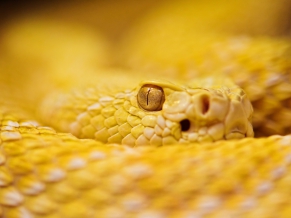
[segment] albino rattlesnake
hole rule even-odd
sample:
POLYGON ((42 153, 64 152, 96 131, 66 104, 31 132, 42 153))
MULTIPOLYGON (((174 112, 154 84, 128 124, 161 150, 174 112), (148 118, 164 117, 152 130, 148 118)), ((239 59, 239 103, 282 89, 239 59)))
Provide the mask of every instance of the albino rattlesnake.
POLYGON ((0 217, 10 218, 21 217, 158 217, 290 217, 291 183, 291 135, 252 139, 253 131, 250 125, 253 110, 249 102, 253 103, 255 135, 290 134, 291 78, 290 39, 238 37, 228 37, 210 34, 206 41, 203 34, 195 34, 196 43, 191 42, 192 35, 182 35, 177 31, 178 38, 182 38, 185 46, 177 50, 174 44, 153 40, 140 38, 144 33, 138 33, 126 46, 120 59, 131 67, 133 71, 111 70, 104 68, 94 69, 94 74, 84 72, 76 77, 72 74, 57 75, 59 71, 43 77, 35 68, 24 71, 38 72, 25 74, 18 73, 28 66, 27 59, 16 55, 2 57, 1 81, 0 180, 0 217), (38 123, 32 105, 41 102, 37 107, 38 115, 47 126, 38 123), (67 88, 78 84, 86 87, 67 94, 67 88), (243 90, 225 78, 225 73, 245 90, 250 101, 243 90), (49 89, 51 93, 43 100, 43 96, 49 89), (202 79, 197 77, 207 76, 210 71, 212 76, 202 79), (14 66, 16 59, 19 66, 14 66), (220 139, 234 139, 229 141, 220 139), (251 138, 240 139, 246 136, 251 138))

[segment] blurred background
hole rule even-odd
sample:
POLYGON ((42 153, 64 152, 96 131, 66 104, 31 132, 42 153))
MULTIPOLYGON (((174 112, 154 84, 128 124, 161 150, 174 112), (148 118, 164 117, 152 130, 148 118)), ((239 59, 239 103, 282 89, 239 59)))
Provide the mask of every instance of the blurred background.
MULTIPOLYGON (((78 25, 97 32, 108 41, 110 46, 113 47, 129 35, 135 35, 131 32, 139 31, 148 25, 152 25, 157 19, 157 26, 163 19, 167 19, 169 24, 173 24, 173 30, 180 28, 189 28, 189 26, 182 26, 186 23, 190 23, 192 27, 198 31, 206 29, 207 31, 213 29, 239 34, 282 36, 290 35, 291 31, 291 0, 280 0, 276 1, 266 0, 239 0, 232 2, 225 0, 211 0, 207 1, 197 0, 192 1, 186 0, 179 1, 175 0, 169 1, 162 0, 158 1, 150 0, 141 1, 127 0, 95 0, 79 1, 81 0, 61 1, 54 0, 48 1, 42 1, 30 0, 25 2, 13 0, 11 1, 1 1, 0 6, 0 45, 7 44, 6 39, 15 26, 20 26, 26 22, 27 28, 34 29, 31 33, 35 33, 39 30, 33 27, 33 22, 38 20, 44 21, 43 27, 48 20, 60 23, 78 25)), ((22 35, 26 30, 22 27, 17 34, 22 35)), ((158 26, 157 29, 163 29, 163 26, 158 26)), ((150 31, 155 31, 153 27, 150 31)))
MULTIPOLYGON (((163 0, 158 1, 150 0, 141 1, 127 0, 93 0, 83 1, 77 0, 65 1, 67 0, 59 1, 55 0, 47 1, 40 1, 34 0, 22 1, 13 0, 9 1, 1 1, 0 6, 0 27, 14 20, 33 15, 48 17, 53 17, 57 19, 66 20, 85 23, 93 25, 97 28, 105 31, 106 34, 110 37, 117 37, 120 33, 120 31, 127 29, 135 20, 141 17, 153 8, 163 4, 163 0)), ((270 3, 271 1, 254 0, 252 4, 253 11, 249 11, 251 15, 254 11, 257 15, 257 18, 263 20, 267 17, 272 18, 268 20, 277 21, 280 16, 280 24, 276 23, 281 27, 276 34, 284 34, 291 31, 291 0, 278 0, 277 3, 270 3)), ((209 9, 215 13, 216 8, 222 8, 225 6, 220 4, 221 0, 211 0, 204 3, 205 5, 209 5, 209 9), (213 7, 216 3, 218 7, 213 7)), ((178 5, 180 1, 166 1, 166 3, 178 2, 178 5)), ((259 21, 253 20, 254 24, 259 21)), ((245 0, 246 5, 250 3, 245 0)), ((190 2, 198 2, 199 5, 199 0, 190 2)), ((181 1, 182 5, 186 1, 181 1)), ((243 21, 246 17, 241 17, 243 21)), ((192 17, 196 17, 194 13, 192 17)), ((227 3, 226 1, 222 2, 223 3, 227 3)))
POLYGON ((121 32, 128 28, 130 24, 147 11, 156 5, 161 3, 162 1, 147 0, 145 1, 123 0, 104 0, 82 1, 78 0, 64 1, 50 0, 52 1, 39 1, 35 0, 23 1, 11 0, 13 1, 1 1, 0 6, 0 25, 1 29, 6 26, 11 24, 11 22, 15 22, 20 19, 20 20, 31 16, 35 16, 43 18, 53 18, 59 20, 74 22, 88 25, 102 31, 111 39, 115 39, 119 36, 121 32))
MULTIPOLYGON (((35 0, 21 1, 12 0, 10 1, 0 1, 0 88, 7 91, 0 93, 2 97, 5 93, 9 96, 3 98, 7 105, 7 99, 11 100, 11 104, 18 102, 34 102, 43 97, 46 92, 55 88, 64 88, 73 86, 81 81, 88 82, 92 82, 92 76, 97 75, 100 67, 111 65, 114 59, 115 47, 121 39, 122 33, 129 29, 132 23, 152 8, 159 3, 153 0, 142 1, 126 0, 104 0, 82 1, 78 0, 64 1, 53 0, 47 1, 39 1, 35 0)), ((29 105, 34 107, 35 103, 29 105)), ((29 104, 24 103, 27 107, 29 104)))
MULTIPOLYGON (((280 37, 290 36, 291 30, 291 0, 239 0, 235 1, 221 0, 172 0, 168 1, 162 0, 158 1, 150 0, 143 1, 125 0, 102 0, 40 1, 32 0, 23 2, 14 0, 0 2, 0 59, 3 55, 6 62, 17 63, 23 71, 32 72, 55 72, 55 74, 63 74, 64 79, 69 75, 85 72, 91 72, 99 66, 110 66, 114 65, 131 67, 131 61, 140 55, 146 64, 149 57, 156 54, 159 46, 161 56, 165 57, 170 49, 166 49, 172 46, 172 51, 178 49, 172 45, 176 43, 179 50, 185 42, 193 41, 198 45, 199 38, 203 40, 213 32, 223 35, 240 35, 280 37)), ((184 50, 183 54, 189 51, 184 50)))

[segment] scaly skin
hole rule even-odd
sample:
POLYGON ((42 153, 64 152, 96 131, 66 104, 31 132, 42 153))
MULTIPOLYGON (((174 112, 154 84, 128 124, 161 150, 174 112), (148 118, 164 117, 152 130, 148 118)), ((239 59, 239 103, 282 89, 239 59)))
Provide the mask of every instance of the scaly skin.
MULTIPOLYGON (((74 59, 80 50, 70 44, 64 44, 56 39, 50 44, 58 48, 58 43, 64 45, 61 57, 48 61, 54 55, 50 53, 46 41, 34 53, 30 53, 31 45, 22 50, 21 34, 17 31, 16 37, 7 49, 8 57, 1 61, 9 67, 0 73, 1 100, 0 159, 0 217, 8 218, 21 217, 77 217, 159 217, 291 217, 290 190, 291 136, 275 136, 259 139, 249 138, 237 140, 197 143, 192 141, 212 141, 228 138, 228 133, 234 131, 233 137, 252 136, 252 131, 249 125, 252 111, 249 103, 241 89, 229 82, 215 81, 219 86, 208 85, 209 79, 203 83, 192 75, 201 76, 193 71, 217 73, 225 72, 246 90, 255 108, 255 128, 262 128, 261 134, 269 134, 275 130, 280 133, 290 133, 290 73, 290 41, 270 38, 230 38, 214 34, 204 41, 205 31, 193 41, 193 35, 183 34, 171 23, 174 30, 169 38, 165 37, 153 44, 143 44, 137 34, 128 48, 130 53, 146 47, 147 61, 136 54, 132 63, 140 69, 151 62, 155 69, 147 82, 133 82, 131 77, 124 80, 98 69, 97 74, 103 72, 103 78, 114 90, 108 91, 99 85, 104 83, 101 78, 90 75, 91 63, 95 56, 106 59, 102 52, 90 45, 80 51, 93 51, 87 56, 78 56, 82 61, 74 59), (144 83, 159 86, 165 91, 165 100, 161 111, 149 112, 141 109, 137 99, 138 91, 144 83), (45 101, 39 114, 45 123, 51 123, 57 130, 42 125, 29 117, 35 118, 32 107, 38 107, 37 102, 42 99, 42 94, 54 90, 57 85, 51 83, 56 82, 62 88, 91 81, 95 87, 69 95, 57 91, 45 101), (175 81, 176 85, 152 80, 152 76, 163 75, 162 69, 173 67, 182 75, 167 75, 167 79, 175 81), (190 121, 190 129, 181 132, 180 120, 186 118, 190 121), (175 33, 185 47, 177 47, 165 40, 175 41, 175 33), (81 139, 58 130, 71 132, 81 138, 93 138, 99 140, 81 139), (38 67, 50 73, 43 79, 38 67), (188 64, 192 66, 191 58, 199 63, 188 71, 188 64), (71 71, 71 63, 83 63, 76 68, 71 71), (112 77, 122 86, 117 90, 112 77), (191 75, 194 82, 183 83, 191 75), (210 114, 214 117, 215 129, 210 121, 210 114), (75 73, 85 68, 85 74, 75 73), (252 72, 260 72, 256 77, 252 72), (225 127, 219 130, 216 125, 225 127)), ((87 35, 72 41, 78 45, 88 42, 87 35)), ((51 28, 49 32, 59 33, 65 29, 51 28)), ((159 36, 158 32, 149 30, 155 36, 159 36)), ((45 39, 47 34, 41 34, 40 39, 45 39)), ((148 42, 152 39, 141 34, 148 42)), ((127 54, 126 59, 133 57, 127 54)))
MULTIPOLYGON (((67 133, 60 133, 49 127, 44 127, 34 121, 16 117, 22 112, 14 112, 14 117, 6 107, 1 110, 0 181, 0 200, 1 216, 5 218, 24 217, 153 217, 221 216, 250 217, 279 215, 287 218, 290 214, 288 203, 291 199, 288 193, 291 147, 291 136, 276 136, 260 139, 248 138, 239 140, 210 142, 200 144, 191 142, 190 132, 183 133, 179 124, 179 132, 182 136, 188 133, 188 139, 180 143, 164 140, 160 143, 150 143, 148 130, 143 130, 134 142, 135 148, 118 144, 125 142, 126 137, 117 141, 110 141, 116 137, 106 137, 107 128, 100 136, 96 128, 91 136, 86 123, 101 125, 102 129, 114 119, 118 134, 122 133, 124 124, 131 124, 129 117, 135 117, 136 124, 146 129, 152 128, 155 132, 159 126, 162 133, 160 137, 164 139, 168 123, 185 118, 188 110, 204 102, 202 96, 209 96, 209 109, 204 115, 199 107, 195 107, 187 118, 195 125, 187 131, 197 131, 198 120, 205 121, 202 129, 209 133, 208 119, 212 116, 217 119, 224 117, 225 111, 218 108, 229 108, 223 121, 225 129, 245 131, 252 136, 252 129, 238 129, 247 127, 252 111, 251 107, 242 90, 227 80, 212 80, 195 80, 203 89, 193 83, 183 86, 163 81, 143 81, 139 85, 128 83, 134 87, 129 91, 118 92, 109 96, 96 93, 97 88, 62 96, 58 94, 60 101, 46 101, 43 105, 45 109, 41 114, 61 129, 74 127, 71 132, 81 137, 92 137, 112 144, 107 144, 89 139, 79 139, 67 133), (149 112, 140 109, 137 103, 137 92, 143 84, 153 84, 164 88, 165 100, 161 111, 149 112), (121 108, 124 113, 130 101, 131 107, 125 112, 136 111, 136 115, 119 116, 117 111, 121 108), (95 118, 88 119, 92 114, 99 119, 102 114, 103 122, 91 122, 95 118), (164 127, 159 121, 152 123, 154 119, 159 120, 159 116, 167 120, 164 127), (46 113, 49 107, 53 108, 51 115, 46 113), (142 113, 147 122, 139 118, 142 113), (83 126, 81 131, 75 126, 83 126), (156 127, 147 127, 147 123, 156 127), (165 145, 158 148, 154 145, 161 145, 165 145), (189 98, 193 101, 184 101, 189 98)), ((133 136, 136 128, 131 126, 130 131, 133 136)), ((219 134, 219 138, 213 138, 210 140, 223 139, 224 135, 219 134)), ((233 134, 240 139, 242 134, 233 134)), ((191 139, 199 141, 199 137, 191 139)), ((104 93, 104 87, 99 87, 104 93)), ((108 132, 112 131, 109 127, 108 132)))
MULTIPOLYGON (((43 122, 64 132, 70 132, 80 138, 88 138, 97 140, 106 143, 114 143, 123 144, 131 146, 140 145, 151 145, 160 146, 168 144, 211 141, 249 137, 253 137, 253 131, 251 123, 252 113, 252 107, 243 90, 236 86, 228 80, 209 78, 210 79, 198 80, 193 83, 183 85, 175 84, 165 81, 157 81, 145 80, 139 83, 135 83, 131 81, 120 87, 111 82, 112 88, 108 91, 100 86, 96 87, 88 88, 83 91, 75 91, 70 94, 63 94, 57 93, 56 96, 49 97, 47 101, 43 104, 40 110, 40 116, 44 118, 43 122), (160 111, 147 111, 141 107, 137 96, 140 89, 147 84, 154 85, 163 88, 165 98, 160 111), (184 130, 182 122, 189 122, 189 126, 185 126, 184 130)), ((154 99, 150 96, 147 100, 148 105, 152 103, 154 99)), ((116 81, 120 81, 116 75, 115 77, 116 81)))
POLYGON ((290 217, 290 190, 291 136, 276 136, 259 139, 249 138, 232 141, 220 141, 213 143, 183 145, 179 144, 160 147, 145 146, 134 148, 114 144, 108 145, 92 140, 86 139, 80 140, 67 133, 57 133, 51 128, 39 126, 31 121, 23 121, 2 114, 1 126, 0 173, 0 217, 8 218, 29 217, 89 217, 184 217, 195 216, 218 217, 290 217))
POLYGON ((181 35, 178 33, 172 34, 172 38, 166 40, 158 34, 152 36, 142 31, 143 32, 137 32, 135 40, 131 40, 126 49, 128 61, 128 65, 137 70, 143 69, 145 72, 150 71, 174 77, 182 77, 194 80, 202 76, 220 75, 230 78, 246 92, 254 107, 254 111, 253 123, 256 136, 268 136, 274 134, 286 134, 290 133, 291 125, 288 121, 291 117, 291 112, 290 108, 291 98, 291 42, 290 38, 251 37, 227 37, 219 35, 209 36, 209 38, 203 38, 203 36, 192 33, 181 35), (190 39, 195 38, 195 41, 190 39), (181 40, 183 44, 179 43, 181 40))
MULTIPOLYGON (((185 109, 204 103, 205 95, 210 102, 207 113, 202 107, 194 107, 197 117, 187 117, 192 123, 200 125, 199 133, 203 134, 212 128, 207 121, 211 116, 222 120, 226 130, 238 132, 232 136, 242 138, 240 131, 245 131, 246 135, 252 136, 252 130, 249 126, 252 110, 250 103, 241 89, 228 80, 196 80, 188 85, 178 85, 163 81, 154 81, 146 80, 142 82, 134 83, 135 79, 133 75, 127 79, 124 73, 121 78, 116 80, 121 86, 119 90, 115 85, 110 92, 100 85, 70 94, 63 95, 56 91, 59 100, 55 101, 52 94, 42 105, 44 109, 40 114, 44 120, 50 121, 59 129, 72 126, 84 125, 83 129, 78 132, 78 128, 73 128, 73 133, 81 137, 91 137, 95 139, 97 130, 91 136, 86 126, 89 121, 85 115, 93 115, 99 118, 112 110, 113 102, 122 103, 120 107, 115 107, 125 109, 126 102, 132 105, 128 112, 137 111, 137 116, 129 115, 125 123, 135 123, 146 130, 134 141, 136 148, 131 148, 126 145, 106 144, 94 140, 84 139, 79 139, 67 133, 60 133, 49 127, 43 126, 33 120, 27 120, 31 115, 24 114, 20 108, 13 108, 5 101, 1 102, 0 163, 0 199, 1 217, 7 218, 14 217, 120 217, 156 216, 161 217, 178 216, 189 213, 197 207, 196 200, 202 204, 208 199, 219 199, 225 195, 211 192, 205 197, 202 190, 213 178, 204 176, 203 165, 197 164, 203 167, 196 172, 196 166, 191 179, 189 179, 192 161, 199 153, 201 145, 189 142, 206 138, 189 138, 180 144, 162 139, 162 144, 172 143, 171 147, 165 147, 157 148, 161 143, 150 145, 145 140, 140 143, 139 139, 148 137, 149 129, 154 129, 145 126, 147 117, 165 117, 166 126, 160 125, 161 138, 168 138, 164 134, 170 134, 166 127, 170 122, 179 127, 173 129, 180 134, 191 136, 189 132, 181 133, 181 125, 176 119, 184 119, 181 115, 186 116, 185 109), (164 88, 165 100, 161 111, 147 112, 139 108, 137 104, 137 92, 144 83, 157 85, 164 88), (145 117, 144 121, 138 117, 141 113, 145 117), (135 118, 135 122, 130 122, 129 116, 135 118), (193 178, 198 184, 193 187, 193 178), (216 110, 221 107, 229 111, 216 110), (125 87, 131 87, 130 91, 126 91, 125 87), (185 159, 179 156, 185 153, 185 159), (191 99, 192 102, 180 100, 191 99), (103 105, 98 112, 99 104, 103 105), (197 182, 196 176, 202 180, 197 182), (198 197, 198 189, 202 192, 198 197), (192 152, 187 151, 193 146, 192 152), (114 98, 112 102, 108 97, 114 98), (139 144, 148 145, 140 147, 139 144), (180 109, 182 113, 175 111, 180 109), (185 161, 186 165, 180 165, 185 161)), ((10 101, 21 100, 17 97, 18 91, 13 89, 2 89, 3 100, 10 96, 10 101)), ((97 126, 103 126, 115 119, 116 123, 125 117, 116 115, 108 117, 108 122, 95 122, 97 126)), ((218 138, 209 138, 215 140, 225 137, 215 125, 214 132, 218 131, 218 138)), ((124 126, 123 122, 117 128, 120 132, 124 126)), ((203 147, 207 153, 207 146, 213 146, 206 143, 203 147)), ((104 84, 99 76, 95 81, 104 84)), ((112 138, 108 137, 103 140, 109 143, 112 138)), ((129 127, 130 132, 135 132, 135 127, 129 127)), ((104 70, 104 75, 110 77, 109 73, 104 70)), ((224 141, 221 145, 217 144, 221 148, 226 145, 224 141)), ((196 126, 188 131, 197 131, 196 126)), ((219 188, 209 188, 218 190, 222 187, 218 184, 219 188)), ((97 139, 102 140, 105 134, 97 139)), ((273 146, 277 146, 276 138, 273 146)), ((151 125, 152 119, 147 119, 151 125)), ((232 142, 229 146, 234 147, 232 142)))

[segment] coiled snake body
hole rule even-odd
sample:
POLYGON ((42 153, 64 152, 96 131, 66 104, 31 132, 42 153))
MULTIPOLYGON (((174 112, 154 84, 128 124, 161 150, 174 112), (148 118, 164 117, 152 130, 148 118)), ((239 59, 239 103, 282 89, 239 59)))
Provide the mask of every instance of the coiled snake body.
MULTIPOLYGON (((220 39, 215 35, 203 42, 197 42, 190 56, 182 48, 178 51, 169 47, 163 52, 164 47, 155 47, 156 51, 149 55, 142 49, 157 45, 139 40, 138 34, 135 41, 131 41, 131 47, 124 49, 126 60, 133 70, 120 76, 103 68, 97 69, 96 75, 82 75, 76 83, 83 83, 87 87, 69 92, 57 90, 47 77, 39 86, 39 93, 33 93, 29 87, 33 82, 23 85, 23 90, 18 89, 24 82, 6 73, 1 74, 2 84, 0 147, 0 217, 10 218, 51 217, 153 217, 157 218, 172 217, 290 217, 291 183, 291 138, 290 134, 291 100, 291 66, 290 39, 234 37, 220 39), (26 107, 27 101, 37 103, 37 113, 26 107), (151 72, 144 76, 146 65, 150 65, 151 72), (175 68, 170 72, 167 66, 175 68), (50 94, 43 96, 50 89, 50 94), (263 138, 252 138, 257 135, 263 138), (4 86, 10 82, 12 86, 4 86)), ((38 82, 40 74, 31 74, 38 82)), ((60 82, 59 88, 65 85, 60 82)))

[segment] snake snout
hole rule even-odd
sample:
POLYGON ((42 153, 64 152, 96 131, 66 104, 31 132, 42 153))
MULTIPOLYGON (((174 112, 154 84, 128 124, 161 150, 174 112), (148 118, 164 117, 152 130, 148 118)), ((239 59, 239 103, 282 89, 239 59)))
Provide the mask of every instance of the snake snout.
POLYGON ((253 136, 251 121, 252 108, 249 101, 240 89, 228 89, 224 88, 218 89, 198 89, 187 90, 187 92, 183 92, 177 91, 167 96, 163 108, 163 115, 168 121, 168 125, 170 128, 170 123, 174 122, 175 124, 171 131, 178 141, 180 137, 182 142, 192 142, 215 141, 225 139, 243 138, 253 136))
MULTIPOLYGON (((203 116, 208 113, 208 112, 210 109, 210 96, 206 94, 199 96, 197 104, 197 113, 203 116)), ((191 127, 191 121, 188 119, 184 119, 180 121, 181 130, 184 132, 187 132, 191 127)))

